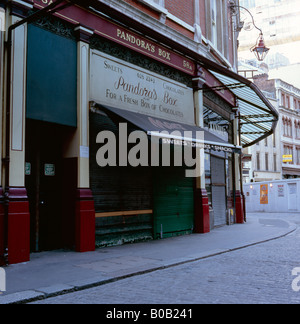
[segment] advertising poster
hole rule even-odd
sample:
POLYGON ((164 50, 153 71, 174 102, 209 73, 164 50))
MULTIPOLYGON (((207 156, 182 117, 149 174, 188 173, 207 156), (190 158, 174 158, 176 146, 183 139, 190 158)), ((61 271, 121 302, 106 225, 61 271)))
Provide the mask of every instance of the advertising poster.
POLYGON ((260 186, 260 204, 268 204, 268 185, 266 184, 260 186))

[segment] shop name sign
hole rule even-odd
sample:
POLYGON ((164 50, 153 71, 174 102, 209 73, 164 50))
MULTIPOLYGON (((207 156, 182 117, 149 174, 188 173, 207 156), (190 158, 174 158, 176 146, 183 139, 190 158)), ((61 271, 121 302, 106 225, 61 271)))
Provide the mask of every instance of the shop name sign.
POLYGON ((136 112, 151 116, 193 125, 194 123, 193 94, 193 90, 184 85, 155 74, 148 71, 112 57, 104 55, 97 51, 93 51, 91 55, 91 100, 109 106, 136 112))
POLYGON ((195 74, 196 67, 194 63, 190 60, 183 57, 165 48, 135 34, 126 30, 125 28, 117 27, 115 31, 116 40, 122 43, 128 47, 133 47, 137 50, 141 51, 148 56, 153 57, 162 62, 177 68, 191 75, 195 74))

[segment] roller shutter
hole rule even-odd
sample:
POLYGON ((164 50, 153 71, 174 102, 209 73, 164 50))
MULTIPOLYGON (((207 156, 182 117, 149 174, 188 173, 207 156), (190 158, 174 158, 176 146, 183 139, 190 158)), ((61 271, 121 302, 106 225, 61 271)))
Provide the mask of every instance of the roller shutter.
POLYGON ((227 210, 226 205, 226 187, 225 164, 225 160, 214 156, 211 156, 211 169, 212 191, 212 205, 214 213, 214 226, 219 226, 226 225, 226 218, 227 220, 226 214, 227 210))
MULTIPOLYGON (((152 199, 152 189, 151 168, 145 167, 136 168, 130 167, 99 167, 96 161, 96 153, 101 145, 95 143, 97 135, 100 131, 107 130, 114 132, 118 136, 118 127, 111 119, 104 115, 100 115, 92 112, 90 115, 90 181, 95 203, 96 217, 96 244, 98 247, 102 246, 119 245, 125 243, 148 240, 153 238, 152 199)), ((129 125, 127 130, 130 132, 129 125)))

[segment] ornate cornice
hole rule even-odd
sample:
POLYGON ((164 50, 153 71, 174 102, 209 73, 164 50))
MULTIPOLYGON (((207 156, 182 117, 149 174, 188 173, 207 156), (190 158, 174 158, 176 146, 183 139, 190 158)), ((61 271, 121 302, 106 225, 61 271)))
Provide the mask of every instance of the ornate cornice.
POLYGON ((38 20, 34 23, 33 24, 41 28, 54 33, 60 36, 61 36, 75 40, 77 39, 76 37, 76 33, 73 27, 73 26, 62 20, 54 17, 55 16, 48 16, 42 18, 38 20))

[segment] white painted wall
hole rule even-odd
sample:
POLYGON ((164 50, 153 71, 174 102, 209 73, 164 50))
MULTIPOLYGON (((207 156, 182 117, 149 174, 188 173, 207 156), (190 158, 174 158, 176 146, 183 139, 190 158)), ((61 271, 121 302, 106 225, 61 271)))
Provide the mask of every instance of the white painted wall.
POLYGON ((291 213, 300 212, 300 179, 290 179, 288 180, 284 180, 269 182, 265 182, 246 184, 244 186, 244 191, 246 198, 246 212, 281 212, 291 213), (267 186, 268 190, 268 204, 261 204, 261 186, 263 185, 267 186))

